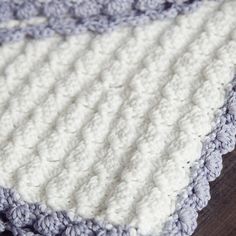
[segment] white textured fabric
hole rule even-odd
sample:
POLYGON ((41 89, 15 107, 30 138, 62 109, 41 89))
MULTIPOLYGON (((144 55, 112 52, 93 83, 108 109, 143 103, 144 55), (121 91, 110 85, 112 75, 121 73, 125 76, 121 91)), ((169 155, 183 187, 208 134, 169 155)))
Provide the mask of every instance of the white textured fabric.
POLYGON ((177 194, 189 183, 190 167, 200 156, 203 140, 212 127, 215 111, 223 104, 226 86, 232 79, 235 72, 236 58, 236 2, 232 0, 223 3, 209 2, 193 14, 162 22, 158 21, 145 26, 134 28, 124 28, 102 35, 85 34, 65 39, 55 38, 39 41, 26 41, 14 44, 7 44, 0 49, 0 185, 4 187, 14 187, 28 202, 42 202, 56 210, 68 210, 80 216, 101 219, 116 224, 129 224, 139 228, 141 233, 158 235, 170 214, 174 211, 177 194))

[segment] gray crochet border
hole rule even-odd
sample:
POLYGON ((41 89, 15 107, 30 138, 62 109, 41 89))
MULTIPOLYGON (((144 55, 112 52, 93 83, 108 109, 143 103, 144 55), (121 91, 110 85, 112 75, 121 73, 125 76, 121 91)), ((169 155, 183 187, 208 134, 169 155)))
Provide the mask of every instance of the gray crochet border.
MULTIPOLYGON (((209 182, 215 180, 220 174, 222 167, 222 155, 226 154, 234 149, 236 138, 236 76, 228 88, 225 103, 216 116, 215 128, 206 138, 203 144, 202 154, 200 159, 190 168, 192 169, 191 182, 188 186, 178 197, 178 204, 175 213, 171 215, 162 232, 162 236, 188 236, 192 235, 197 226, 198 211, 206 206, 210 198, 210 191, 209 182)), ((30 204, 22 200, 19 194, 15 190, 0 187, 0 232, 7 230, 11 231, 16 236, 30 236, 34 235, 55 236, 61 235, 64 236, 93 236, 97 235, 102 236, 127 236, 131 235, 131 230, 136 231, 137 235, 141 235, 138 229, 132 228, 128 226, 117 226, 109 224, 105 222, 99 222, 93 219, 86 219, 82 218, 72 219, 65 211, 53 211, 46 207, 40 204, 30 204)))
POLYGON ((64 36, 80 34, 82 32, 89 31, 99 33, 114 29, 117 25, 140 25, 157 19, 172 18, 179 14, 183 14, 195 9, 204 0, 184 0, 180 1, 172 0, 165 0, 161 4, 159 0, 102 0, 81 0, 77 3, 67 0, 51 0, 48 2, 40 2, 40 0, 10 0, 0 0, 0 22, 7 22, 11 20, 17 20, 27 23, 27 20, 40 16, 46 19, 46 23, 29 24, 24 27, 18 26, 12 28, 6 27, 0 28, 0 44, 7 42, 18 41, 27 38, 43 38, 50 37, 56 34, 64 36))
POLYGON ((191 181, 187 188, 178 196, 177 201, 178 204, 174 213, 166 224, 163 231, 163 236, 191 236, 194 232, 197 226, 198 212, 207 206, 208 202, 210 199, 210 187, 209 183, 215 180, 220 175, 222 168, 222 156, 234 150, 236 142, 236 75, 227 90, 226 102, 222 108, 219 111, 215 119, 215 128, 211 133, 207 135, 203 143, 201 158, 191 167, 191 181))

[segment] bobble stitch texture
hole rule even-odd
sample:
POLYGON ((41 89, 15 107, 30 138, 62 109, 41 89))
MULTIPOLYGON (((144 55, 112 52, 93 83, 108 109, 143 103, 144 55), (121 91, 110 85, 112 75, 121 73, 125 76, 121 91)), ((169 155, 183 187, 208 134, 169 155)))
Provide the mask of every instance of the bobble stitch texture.
POLYGON ((236 78, 235 78, 228 92, 228 96, 225 105, 221 108, 221 112, 217 118, 216 129, 206 138, 206 142, 203 147, 201 159, 198 161, 205 163, 200 168, 195 170, 192 176, 198 176, 193 178, 193 181, 188 189, 188 195, 184 197, 179 195, 180 206, 182 206, 171 216, 169 221, 166 224, 163 231, 165 235, 192 235, 197 226, 198 211, 205 207, 210 199, 209 181, 213 181, 219 176, 222 169, 222 155, 232 151, 236 143, 236 115, 235 111, 236 105, 236 78), (183 211, 185 217, 178 217, 178 215, 182 215, 183 211), (173 232, 178 232, 178 234, 173 234, 173 232))
POLYGON ((20 20, 29 19, 38 15, 39 14, 39 10, 36 6, 34 2, 35 1, 27 1, 29 2, 25 2, 20 5, 16 11, 16 18, 20 20))
MULTIPOLYGON (((209 198, 209 186, 208 182, 218 176, 222 166, 221 159, 221 155, 231 149, 235 140, 235 130, 230 127, 235 125, 235 115, 233 106, 235 105, 235 92, 221 111, 221 115, 217 118, 216 129, 207 137, 205 147, 202 152, 202 156, 193 174, 194 178, 191 184, 189 185, 184 197, 182 196, 183 201, 178 210, 172 217, 173 222, 168 225, 173 231, 166 235, 170 235, 174 232, 178 235, 190 235, 196 226, 197 211, 206 205, 209 198), (224 137, 227 142, 224 142, 224 137)), ((4 189, 0 196, 6 199, 1 199, 2 217, 2 221, 6 220, 6 224, 4 221, 4 227, 12 229, 16 235, 29 235, 35 232, 42 234, 54 235, 59 234, 74 233, 94 235, 129 235, 132 229, 124 227, 111 225, 87 219, 83 220, 79 219, 73 220, 68 216, 62 212, 53 212, 40 205, 33 204, 29 204, 21 200, 15 192, 7 189, 4 189)), ((50 22, 55 31, 64 33, 63 24, 60 17, 51 17, 50 22)), ((110 77, 104 73, 102 86, 116 90, 121 86, 116 86, 109 82, 110 77)), ((152 132, 156 129, 152 129, 149 136, 145 137, 150 141, 146 143, 139 149, 142 151, 149 150, 149 143, 151 141, 152 132)), ((131 85, 138 92, 143 92, 144 83, 135 84, 137 78, 131 85)), ((83 131, 84 138, 88 137, 93 138, 91 132, 87 132, 86 127, 83 131)), ((111 102, 110 106, 105 106, 101 115, 107 112, 110 112, 109 107, 115 104, 111 102)), ((78 114, 74 117, 66 116, 66 119, 70 120, 76 123, 78 114)), ((103 52, 107 44, 102 46, 99 42, 99 50, 103 52)), ((171 96, 168 92, 168 86, 166 86, 164 96, 171 96)), ((37 179, 33 177, 34 171, 28 181, 34 180, 37 183, 37 179)), ((150 119, 155 120, 156 113, 150 114, 150 119)), ((123 50, 115 55, 117 58, 122 56, 123 50)), ((75 127, 67 127, 69 131, 75 132, 75 127)), ((99 122, 101 119, 95 116, 94 123, 99 122)), ((123 140, 124 143, 128 139, 126 134, 123 140)), ((99 170, 100 165, 96 165, 95 171, 99 170)), ((57 159, 55 156, 51 156, 51 160, 57 159)), ((27 147, 30 143, 24 140, 27 147)), ((42 37, 43 31, 37 37, 42 37)), ((91 109, 90 104, 85 109, 91 109)), ((138 171, 137 176, 142 173, 142 171, 138 171)), ((49 167, 54 164, 48 162, 49 167)), ((71 86, 68 91, 74 90, 71 86)), ((73 24, 73 20, 67 23, 73 24)), ((84 146, 80 145, 82 151, 84 146)), ((89 19, 87 19, 88 24, 90 25, 89 19)), ((147 79, 150 77, 144 74, 147 79)), ((34 133, 31 133, 34 140, 34 133)), ((235 86, 231 91, 235 91, 235 86)), ((125 132, 120 132, 122 136, 125 132)), ((59 190, 55 193, 60 194, 59 190)), ((91 191, 94 185, 91 185, 91 191)), ((83 203, 92 203, 88 201, 83 203)), ((127 204, 124 201, 120 203, 127 204)), ((11 104, 13 108, 15 104, 11 104)), ((12 158, 16 158, 14 154, 12 158)), ((189 74, 189 71, 184 72, 189 74)), ((35 171, 38 171, 36 166, 35 171)), ((101 179, 106 179, 101 176, 101 179)), ((81 198, 82 202, 85 199, 81 198)), ((48 31, 50 35, 50 28, 48 31)), ((95 109, 101 109, 96 107, 95 109)))
MULTIPOLYGON (((117 227, 109 225, 110 230, 106 229, 108 225, 91 220, 79 221, 80 222, 72 221, 66 213, 60 212, 48 213, 46 212, 51 212, 42 205, 25 203, 21 200, 19 195, 15 191, 3 188, 0 188, 0 211, 6 215, 7 221, 5 224, 0 221, 0 230, 10 229, 17 235, 25 235, 24 226, 28 225, 27 230, 33 227, 32 230, 44 235, 55 235, 60 233, 64 236, 91 235, 107 235, 126 236, 130 235, 130 229, 126 227, 117 227), (6 209, 13 205, 13 207, 9 210, 6 209)), ((200 161, 204 159, 204 164, 198 170, 197 168, 198 176, 190 185, 188 189, 189 192, 187 197, 183 198, 181 208, 179 209, 172 215, 170 220, 166 224, 162 235, 191 235, 197 226, 197 212, 207 205, 210 198, 209 187, 209 181, 213 181, 220 173, 222 166, 222 152, 226 151, 222 146, 219 145, 214 149, 203 150, 204 155, 202 156, 200 161)), ((236 115, 231 113, 236 109, 232 107, 235 105, 236 92, 233 90, 236 89, 236 85, 235 85, 230 93, 226 103, 222 109, 224 112, 219 120, 223 121, 222 117, 230 116, 230 120, 236 125, 236 115)), ((235 130, 229 133, 229 129, 224 129, 226 124, 222 123, 218 123, 216 129, 207 137, 217 137, 218 132, 222 135, 221 129, 225 130, 226 139, 230 137, 230 139, 235 144, 235 130)), ((228 151, 231 151, 233 145, 228 145, 228 151)), ((211 142, 217 142, 217 139, 212 138, 211 142)), ((32 235, 28 231, 26 235, 32 235)), ((236 84, 236 80, 232 83, 236 84)), ((205 144, 205 147, 210 145, 205 144)))
POLYGON ((19 41, 26 37, 29 38, 42 38, 49 37, 55 34, 68 35, 84 32, 85 30, 100 33, 113 29, 116 25, 134 25, 147 23, 149 21, 158 19, 171 18, 175 17, 178 13, 182 14, 192 10, 198 7, 202 0, 188 0, 183 2, 176 0, 167 0, 163 1, 155 0, 87 0, 89 1, 81 0, 76 2, 65 0, 50 0, 42 3, 40 0, 24 0, 20 3, 14 0, 10 2, 4 1, 0 2, 0 22, 6 22, 13 19, 22 21, 32 19, 36 16, 46 19, 46 23, 34 24, 28 24, 24 27, 17 26, 12 28, 7 27, 0 29, 0 43, 19 41), (60 30, 58 30, 58 20, 60 23, 60 30), (69 30, 68 28, 68 22, 73 22, 73 23, 69 24, 69 30))

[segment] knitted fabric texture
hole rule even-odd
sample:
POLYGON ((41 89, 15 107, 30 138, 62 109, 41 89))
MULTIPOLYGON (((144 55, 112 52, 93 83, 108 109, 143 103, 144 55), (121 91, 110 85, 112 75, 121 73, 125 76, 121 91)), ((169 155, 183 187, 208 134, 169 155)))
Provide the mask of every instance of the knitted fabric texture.
POLYGON ((202 0, 117 0, 62 0, 12 0, 14 1, 3 0, 0 4, 0 22, 11 22, 0 29, 0 43, 20 40, 25 37, 32 38, 42 38, 51 36, 55 34, 65 35, 78 34, 85 31, 91 31, 101 33, 110 29, 114 28, 118 25, 134 25, 147 23, 148 21, 170 17, 174 17, 179 13, 185 13, 196 8, 202 0))
MULTIPOLYGON (((234 79, 236 64, 236 4, 235 0, 219 1, 206 1, 197 9, 191 13, 161 20, 156 19, 140 25, 120 26, 113 30, 99 34, 86 31, 74 36, 63 37, 59 35, 45 39, 31 40, 23 38, 18 42, 2 44, 0 50, 0 231, 10 230, 14 235, 76 236, 83 235, 172 236, 192 235, 197 225, 197 215, 199 210, 206 206, 210 198, 209 183, 219 176, 222 166, 222 155, 232 150, 235 144, 236 124, 236 79, 234 79)), ((2 24, 11 24, 11 20, 24 20, 39 15, 48 18, 43 10, 32 15, 19 17, 18 8, 22 1, 13 1, 2 24)), ((118 3, 133 2, 132 11, 142 5, 160 7, 169 1, 116 1, 118 3)), ((114 1, 94 1, 96 6, 107 6, 114 1)), ((35 6, 45 6, 53 1, 34 1, 35 6)), ((195 1, 170 1, 171 5, 192 3, 195 1)), ((7 4, 9 1, 1 1, 0 5, 7 4)), ((72 10, 75 3, 71 1, 72 10)))

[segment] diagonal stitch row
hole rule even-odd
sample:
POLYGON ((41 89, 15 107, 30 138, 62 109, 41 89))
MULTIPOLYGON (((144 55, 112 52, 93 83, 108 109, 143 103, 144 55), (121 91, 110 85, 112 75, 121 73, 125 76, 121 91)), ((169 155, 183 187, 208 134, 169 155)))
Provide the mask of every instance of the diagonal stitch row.
MULTIPOLYGON (((226 103, 221 109, 217 119, 217 124, 214 130, 207 137, 203 147, 201 159, 198 162, 197 168, 193 168, 194 181, 190 184, 186 190, 188 194, 185 193, 178 197, 183 199, 180 206, 172 216, 164 228, 163 235, 191 235, 197 226, 197 212, 206 206, 210 197, 209 188, 209 182, 215 180, 219 175, 222 168, 222 155, 234 149, 236 131, 235 127, 236 123, 236 80, 234 79, 232 86, 228 94, 226 103)), ((13 190, 0 187, 0 233, 10 229, 14 235, 20 236, 30 232, 38 233, 42 235, 61 235, 65 236, 74 235, 97 235, 128 236, 135 232, 136 235, 141 235, 137 229, 126 226, 116 226, 106 223, 96 221, 92 219, 82 219, 72 220, 70 216, 66 213, 61 211, 52 211, 39 204, 30 204, 22 200, 18 194, 13 190)))
POLYGON ((209 183, 215 180, 220 175, 222 168, 222 155, 226 154, 234 150, 236 142, 236 79, 235 77, 229 89, 226 104, 221 109, 216 120, 216 127, 207 137, 203 144, 202 155, 193 168, 192 166, 192 174, 193 178, 192 181, 183 193, 179 195, 179 206, 166 224, 164 230, 164 235, 167 236, 173 235, 177 236, 187 236, 192 235, 197 226, 198 211, 199 211, 206 207, 210 198, 210 188, 209 183))

